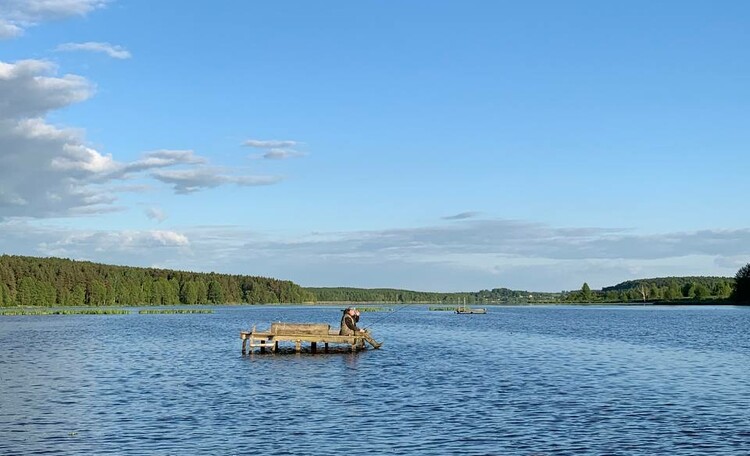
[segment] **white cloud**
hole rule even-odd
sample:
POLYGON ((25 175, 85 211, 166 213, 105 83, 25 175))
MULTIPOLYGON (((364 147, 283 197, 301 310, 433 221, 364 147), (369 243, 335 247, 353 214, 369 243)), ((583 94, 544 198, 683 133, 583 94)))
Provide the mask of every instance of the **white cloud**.
POLYGON ((134 255, 141 254, 151 249, 178 248, 189 246, 190 242, 186 235, 173 231, 166 231, 155 230, 151 231, 87 231, 60 233, 56 239, 37 243, 36 252, 47 255, 81 259, 88 258, 97 258, 97 253, 110 254, 114 259, 117 254, 134 255))
POLYGON ((266 151, 262 153, 251 155, 250 158, 260 158, 274 160, 280 160, 304 156, 307 154, 291 148, 301 143, 296 141, 288 140, 265 140, 249 139, 242 144, 245 146, 261 149, 266 149, 266 151))
POLYGON ((23 60, 14 63, 0 62, 0 219, 13 216, 44 217, 66 216, 109 212, 120 209, 114 206, 117 192, 130 191, 127 186, 114 186, 115 181, 127 179, 151 170, 179 167, 186 168, 154 173, 156 179, 174 186, 176 193, 188 193, 225 184, 234 184, 243 186, 272 184, 280 181, 279 177, 230 175, 215 168, 205 167, 206 159, 197 155, 191 150, 158 150, 145 153, 141 159, 127 163, 123 163, 87 144, 81 130, 57 127, 46 122, 45 118, 50 112, 90 98, 94 91, 93 85, 84 78, 74 75, 56 76, 56 67, 49 62, 38 60, 23 60))
POLYGON ((16 37, 22 34, 24 29, 44 22, 58 20, 76 16, 84 16, 94 10, 105 6, 110 0, 1 0, 0 5, 0 39, 16 37))
POLYGON ((56 49, 58 51, 83 51, 103 53, 108 55, 110 57, 117 59, 128 59, 132 57, 131 53, 123 47, 118 45, 114 45, 104 42, 85 42, 83 43, 67 43, 59 45, 56 49))
POLYGON ((434 227, 352 232, 333 232, 302 236, 284 236, 254 232, 238 227, 198 227, 169 230, 123 231, 79 231, 67 228, 55 228, 12 219, 0 224, 0 251, 13 254, 57 256, 116 264, 143 266, 155 264, 174 269, 262 275, 292 280, 307 286, 397 287, 420 290, 449 291, 505 287, 535 291, 578 290, 585 280, 594 289, 637 278, 678 275, 712 275, 733 276, 739 267, 750 262, 750 230, 707 230, 689 233, 667 233, 659 235, 627 235, 632 238, 626 243, 615 242, 608 245, 606 256, 601 253, 601 243, 621 237, 623 231, 586 228, 558 228, 535 223, 496 220, 486 223, 456 222, 459 228, 434 227), (667 238, 676 245, 658 255, 647 255, 641 248, 633 250, 632 245, 657 245, 667 238), (456 231, 453 236, 445 236, 452 230, 456 231))
POLYGON ((185 246, 189 245, 189 241, 187 237, 183 234, 172 231, 153 231, 146 233, 148 240, 153 241, 161 245, 166 246, 185 246))
POLYGON ((206 164, 206 159, 198 156, 191 150, 170 150, 164 149, 146 153, 142 159, 123 166, 118 170, 121 175, 125 176, 129 174, 153 169, 162 168, 180 165, 189 165, 206 164))
POLYGON ((442 219, 447 220, 463 220, 476 217, 477 216, 481 214, 478 212, 470 211, 466 211, 468 212, 464 212, 457 214, 449 216, 442 217, 442 219))
POLYGON ((154 178, 162 182, 173 185, 175 192, 179 194, 187 194, 204 189, 216 187, 220 185, 232 183, 241 186, 248 186, 269 185, 279 182, 282 178, 275 176, 234 176, 226 174, 219 168, 204 167, 184 170, 155 171, 151 174, 154 178))
POLYGON ((23 33, 23 29, 16 25, 5 21, 0 18, 0 40, 5 39, 13 38, 19 36, 23 33))
POLYGON ((297 141, 287 140, 267 140, 247 139, 242 145, 255 148, 269 149, 274 148, 287 148, 296 146, 298 143, 297 141))
POLYGON ((74 75, 55 76, 56 66, 50 62, 39 60, 22 60, 14 63, 8 63, 0 61, 0 120, 39 117, 43 116, 52 110, 61 108, 87 99, 94 94, 94 86, 84 78, 74 75))
POLYGON ((163 210, 157 207, 151 207, 145 210, 146 216, 150 219, 155 220, 160 223, 167 219, 167 217, 163 210))
POLYGON ((28 216, 49 216, 110 210, 109 206, 114 200, 112 194, 96 185, 101 175, 111 172, 117 167, 111 156, 102 154, 85 144, 79 131, 71 129, 62 129, 46 123, 43 118, 49 112, 86 99, 93 94, 93 86, 83 78, 73 75, 59 77, 54 74, 56 67, 47 61, 23 60, 15 63, 0 62, 0 217, 19 215, 28 216))
POLYGON ((286 149, 273 148, 261 155, 266 159, 279 160, 291 158, 304 156, 305 154, 296 150, 286 149))

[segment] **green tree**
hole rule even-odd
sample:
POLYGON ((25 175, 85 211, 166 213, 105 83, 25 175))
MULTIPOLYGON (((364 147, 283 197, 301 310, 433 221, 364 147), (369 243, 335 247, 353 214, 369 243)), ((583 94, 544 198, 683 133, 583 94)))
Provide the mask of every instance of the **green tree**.
POLYGON ((590 302, 592 299, 592 293, 588 283, 584 282, 581 289, 581 296, 582 300, 586 302, 590 302))
POLYGON ((76 306, 84 306, 86 303, 86 290, 82 285, 78 284, 73 287, 73 288, 68 296, 69 301, 68 299, 69 305, 76 306))
POLYGON ((696 284, 693 290, 693 293, 696 299, 703 299, 709 297, 711 293, 709 289, 704 285, 700 283, 696 284))
POLYGON ((695 296, 695 284, 692 282, 690 282, 683 285, 682 289, 682 293, 683 297, 692 298, 696 297, 695 296))
POLYGON ((12 301, 12 297, 10 291, 7 285, 3 283, 0 283, 0 306, 10 306, 14 303, 12 301))
POLYGON ((715 288, 714 293, 717 297, 722 298, 726 298, 730 296, 732 292, 732 285, 725 281, 720 282, 715 288))
POLYGON ((183 283, 180 292, 180 301, 184 304, 198 304, 198 288, 196 282, 192 281, 188 281, 183 283))
POLYGON ((32 277, 28 276, 22 278, 19 284, 16 297, 18 305, 27 306, 51 306, 55 305, 56 299, 56 293, 54 288, 51 284, 43 282, 32 277))
POLYGON ((679 287, 676 283, 672 283, 666 288, 663 295, 665 299, 672 300, 678 299, 682 297, 682 293, 679 287))
POLYGON ((107 289, 105 285, 102 281, 97 279, 88 284, 86 292, 86 301, 88 305, 95 306, 105 305, 107 296, 107 289))
POLYGON ((749 263, 739 269, 735 276, 735 280, 731 298, 734 302, 742 304, 750 304, 750 263, 749 263))
POLYGON ((216 304, 223 303, 223 290, 221 285, 217 280, 212 280, 208 286, 207 296, 208 302, 216 304))

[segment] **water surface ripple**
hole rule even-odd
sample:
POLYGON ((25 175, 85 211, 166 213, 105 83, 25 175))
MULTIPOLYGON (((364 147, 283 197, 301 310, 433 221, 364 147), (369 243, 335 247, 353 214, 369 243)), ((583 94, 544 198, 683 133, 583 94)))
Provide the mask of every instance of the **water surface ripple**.
POLYGON ((364 452, 371 454, 551 455, 750 454, 750 309, 733 307, 491 307, 487 315, 456 315, 419 306, 390 314, 364 313, 362 323, 381 321, 372 326, 377 338, 386 340, 382 350, 357 353, 240 356, 239 330, 279 320, 339 323, 338 307, 219 307, 210 315, 39 316, 0 318, 0 454, 99 454, 140 455, 264 453, 301 455, 364 452))

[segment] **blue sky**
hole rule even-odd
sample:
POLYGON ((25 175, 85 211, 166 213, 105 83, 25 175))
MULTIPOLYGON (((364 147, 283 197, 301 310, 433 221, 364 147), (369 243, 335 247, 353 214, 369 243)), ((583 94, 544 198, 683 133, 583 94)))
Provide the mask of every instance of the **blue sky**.
POLYGON ((511 2, 255 1, 0 0, 0 253, 64 257, 116 264, 273 276, 309 286, 395 287, 421 290, 454 291, 501 287, 542 291, 578 289, 585 280, 595 289, 634 278, 677 275, 732 275, 750 259, 750 215, 747 209, 750 100, 750 5, 745 2, 511 2))

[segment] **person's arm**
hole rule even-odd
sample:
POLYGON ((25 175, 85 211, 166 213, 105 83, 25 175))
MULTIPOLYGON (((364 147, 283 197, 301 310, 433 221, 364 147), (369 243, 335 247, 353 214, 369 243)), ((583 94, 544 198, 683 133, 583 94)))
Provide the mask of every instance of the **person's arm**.
POLYGON ((351 315, 346 315, 348 316, 345 319, 345 323, 347 327, 353 331, 355 331, 358 329, 354 321, 353 317, 349 316, 351 315))

